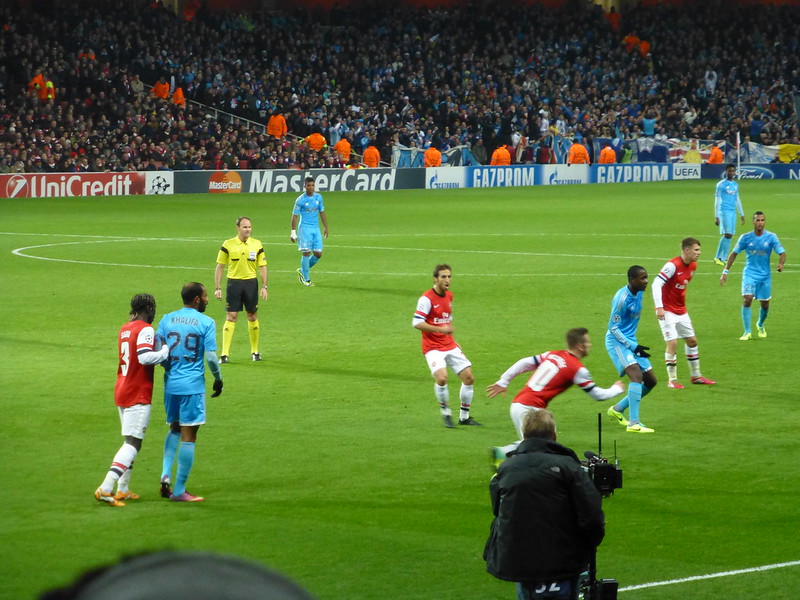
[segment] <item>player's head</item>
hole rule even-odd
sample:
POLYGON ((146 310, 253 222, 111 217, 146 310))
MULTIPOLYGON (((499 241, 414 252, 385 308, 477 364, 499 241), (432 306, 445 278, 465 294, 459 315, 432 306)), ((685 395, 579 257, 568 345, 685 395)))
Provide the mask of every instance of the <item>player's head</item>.
POLYGON ((688 264, 692 262, 696 262, 701 253, 701 245, 700 241, 692 237, 688 237, 683 239, 681 243, 682 255, 683 260, 688 264))
POLYGON ((39 596, 39 600, 125 600, 133 598, 140 600, 159 600, 165 598, 192 598, 198 600, 248 600, 254 598, 269 598, 275 600, 313 600, 312 596, 286 577, 261 565, 234 557, 209 553, 161 551, 142 555, 125 557, 117 563, 88 571, 67 587, 46 591, 39 596))
POLYGON ((529 412, 524 418, 522 429, 524 439, 529 439, 533 438, 549 440, 556 440, 556 425, 552 412, 542 409, 529 412))
POLYGON ((315 189, 315 182, 314 178, 309 176, 305 178, 304 187, 305 187, 305 191, 309 196, 313 194, 315 189))
POLYGON ((250 218, 245 216, 241 216, 236 220, 237 232, 239 238, 243 241, 247 239, 251 236, 252 228, 252 224, 250 218))
POLYGON ((434 288, 441 293, 449 289, 451 278, 451 267, 447 264, 440 264, 435 267, 433 272, 434 284, 434 288))
POLYGON ((196 282, 189 282, 182 287, 181 294, 184 306, 194 308, 200 312, 204 312, 208 303, 207 290, 203 284, 196 282))
POLYGON ((152 323, 156 313, 156 300, 151 294, 143 293, 132 297, 130 304, 131 308, 130 313, 131 320, 135 320, 137 319, 152 323))
POLYGON ((627 273, 628 281, 628 285, 631 290, 635 292, 642 291, 646 288, 648 281, 648 275, 646 269, 639 265, 634 265, 629 268, 627 273))
POLYGON ((588 333, 588 329, 582 327, 570 329, 566 333, 566 341, 567 349, 572 353, 581 357, 587 356, 591 347, 591 342, 588 333))
POLYGON ((727 179, 732 180, 734 179, 736 172, 736 167, 734 164, 730 163, 726 165, 726 171, 725 171, 727 179))
POLYGON ((753 215, 753 220, 754 230, 759 231, 763 231, 765 224, 765 214, 761 211, 756 211, 753 215))

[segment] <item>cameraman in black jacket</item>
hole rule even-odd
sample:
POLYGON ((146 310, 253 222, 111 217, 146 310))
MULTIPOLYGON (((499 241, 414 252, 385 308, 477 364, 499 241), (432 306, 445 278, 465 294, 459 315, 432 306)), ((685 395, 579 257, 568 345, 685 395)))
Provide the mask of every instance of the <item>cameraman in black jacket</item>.
POLYGON ((538 410, 527 415, 523 425, 524 441, 500 466, 490 485, 493 512, 495 516, 484 552, 488 572, 500 579, 517 582, 518 600, 537 600, 544 599, 573 600, 578 598, 578 577, 587 568, 595 550, 604 537, 604 516, 601 505, 601 497, 573 451, 556 442, 556 423, 548 410, 538 410))

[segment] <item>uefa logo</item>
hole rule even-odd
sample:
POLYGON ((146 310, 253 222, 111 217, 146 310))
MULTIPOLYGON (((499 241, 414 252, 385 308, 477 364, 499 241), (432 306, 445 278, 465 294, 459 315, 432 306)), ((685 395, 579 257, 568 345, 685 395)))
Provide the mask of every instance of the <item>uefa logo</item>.
POLYGON ((29 190, 28 179, 23 175, 16 174, 8 178, 6 185, 6 198, 29 197, 29 190))

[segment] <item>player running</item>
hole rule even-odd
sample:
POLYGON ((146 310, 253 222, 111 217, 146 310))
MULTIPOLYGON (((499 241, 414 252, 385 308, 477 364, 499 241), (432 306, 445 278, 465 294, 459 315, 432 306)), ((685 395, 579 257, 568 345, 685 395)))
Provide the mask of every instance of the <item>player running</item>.
POLYGON ((598 387, 594 382, 590 373, 580 360, 589 354, 592 345, 587 328, 574 328, 566 332, 566 350, 549 351, 535 356, 522 358, 503 373, 498 381, 486 388, 487 397, 492 398, 505 393, 511 380, 522 373, 534 371, 525 386, 520 390, 511 403, 510 416, 520 440, 505 446, 492 448, 492 458, 496 468, 504 460, 507 454, 517 448, 523 438, 523 425, 525 417, 528 413, 546 408, 555 397, 575 384, 595 400, 602 401, 610 399, 624 392, 624 387, 622 381, 617 381, 608 389, 598 387))

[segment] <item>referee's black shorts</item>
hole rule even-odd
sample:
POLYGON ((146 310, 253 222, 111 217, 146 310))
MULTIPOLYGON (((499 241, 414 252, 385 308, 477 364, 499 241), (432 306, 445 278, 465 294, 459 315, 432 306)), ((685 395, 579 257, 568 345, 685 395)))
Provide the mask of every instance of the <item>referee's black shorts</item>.
POLYGON ((248 313, 253 313, 257 312, 258 297, 258 282, 257 278, 243 280, 241 279, 228 279, 226 291, 226 312, 240 312, 243 306, 248 313))

